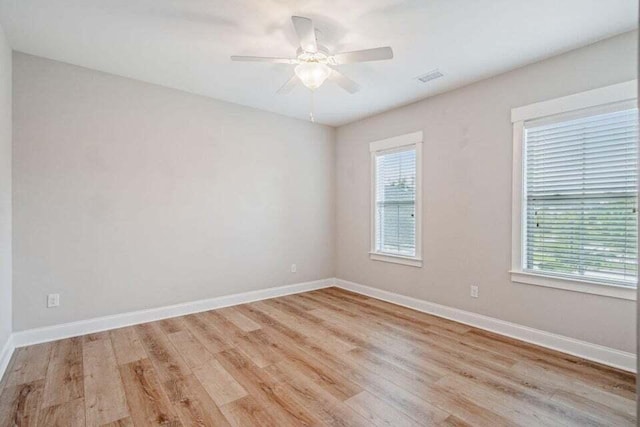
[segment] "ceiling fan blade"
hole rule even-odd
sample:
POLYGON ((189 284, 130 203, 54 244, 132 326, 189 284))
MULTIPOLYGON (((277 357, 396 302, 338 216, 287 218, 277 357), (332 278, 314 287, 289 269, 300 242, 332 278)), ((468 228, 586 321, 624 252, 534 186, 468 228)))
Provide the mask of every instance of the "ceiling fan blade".
POLYGON ((359 91, 360 87, 359 85, 336 70, 332 69, 331 73, 329 75, 328 79, 333 82, 334 82, 343 89, 352 94, 353 94, 359 91))
POLYGON ((276 93, 282 95, 290 93, 300 82, 299 78, 294 74, 289 80, 278 89, 276 93))
POLYGON ((291 16, 292 22, 299 39, 301 48, 306 52, 315 53, 317 52, 317 46, 315 30, 312 20, 308 18, 296 16, 291 16))
POLYGON ((231 56, 231 61, 254 62, 264 62, 275 63, 294 64, 298 63, 297 59, 293 58, 264 57, 250 56, 231 56))
POLYGON ((331 62, 335 62, 335 65, 359 62, 363 62, 384 60, 393 59, 393 52, 391 47, 381 47, 377 48, 339 53, 333 56, 331 62))

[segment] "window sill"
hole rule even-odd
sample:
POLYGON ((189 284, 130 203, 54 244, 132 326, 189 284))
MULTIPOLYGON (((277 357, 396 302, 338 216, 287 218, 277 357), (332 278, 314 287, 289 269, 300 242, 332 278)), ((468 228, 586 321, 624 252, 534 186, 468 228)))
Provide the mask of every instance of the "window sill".
POLYGON ((598 295, 627 300, 637 300, 637 289, 630 287, 593 281, 569 278, 565 278, 527 272, 521 271, 514 271, 510 271, 512 283, 513 282, 553 288, 598 295))
POLYGON ((380 261, 393 263, 410 266, 417 267, 422 267, 422 258, 407 257, 396 255, 384 254, 373 252, 369 252, 370 259, 376 261, 380 261))

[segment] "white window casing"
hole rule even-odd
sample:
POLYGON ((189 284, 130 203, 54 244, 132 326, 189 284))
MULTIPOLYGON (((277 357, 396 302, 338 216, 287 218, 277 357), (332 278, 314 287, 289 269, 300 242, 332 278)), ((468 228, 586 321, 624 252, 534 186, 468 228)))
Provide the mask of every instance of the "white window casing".
POLYGON ((638 129, 637 116, 637 81, 631 81, 513 109, 511 114, 513 125, 512 252, 511 278, 513 282, 549 287, 625 299, 636 300, 638 235, 637 224, 638 129))
POLYGON ((422 267, 422 153, 423 135, 421 131, 370 143, 371 165, 371 237, 370 260, 389 262, 416 267, 422 267))

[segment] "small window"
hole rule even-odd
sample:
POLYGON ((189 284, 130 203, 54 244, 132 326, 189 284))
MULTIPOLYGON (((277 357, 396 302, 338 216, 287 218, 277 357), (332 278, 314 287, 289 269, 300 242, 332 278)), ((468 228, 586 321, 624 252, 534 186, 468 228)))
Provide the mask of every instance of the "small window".
POLYGON ((371 143, 372 177, 372 242, 371 259, 380 260, 421 267, 420 210, 420 181, 422 132, 371 143))

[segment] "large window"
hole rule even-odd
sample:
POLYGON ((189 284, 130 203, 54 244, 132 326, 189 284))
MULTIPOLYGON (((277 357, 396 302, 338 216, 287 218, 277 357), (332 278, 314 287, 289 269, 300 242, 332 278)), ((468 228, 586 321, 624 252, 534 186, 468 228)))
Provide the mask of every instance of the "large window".
POLYGON ((372 172, 372 240, 371 259, 387 261, 416 266, 421 266, 420 240, 420 176, 422 133, 420 132, 371 143, 372 172))
POLYGON ((592 287, 606 285, 634 290, 637 282, 638 262, 637 196, 638 192, 638 111, 633 100, 615 101, 523 120, 516 126, 521 142, 520 152, 521 158, 520 254, 515 273, 536 275, 547 281, 582 282, 592 287))
POLYGON ((616 283, 634 285, 637 273, 637 153, 638 131, 636 108, 597 114, 592 113, 580 118, 560 120, 552 123, 525 123, 526 193, 524 266, 526 270, 573 276, 616 283))

